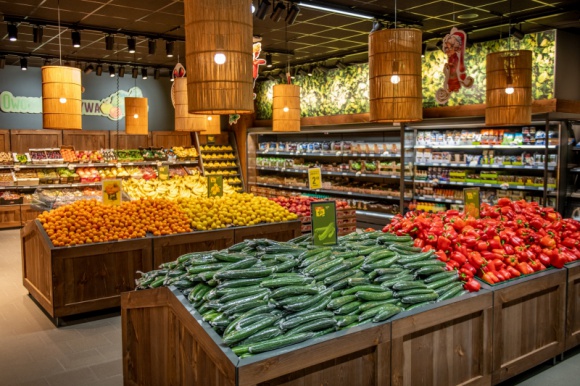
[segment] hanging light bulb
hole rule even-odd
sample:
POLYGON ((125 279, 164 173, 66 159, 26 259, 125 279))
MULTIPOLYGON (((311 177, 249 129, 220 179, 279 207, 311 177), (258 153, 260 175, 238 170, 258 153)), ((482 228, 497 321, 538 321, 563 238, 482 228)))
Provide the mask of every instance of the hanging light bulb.
POLYGON ((283 109, 283 112, 288 112, 289 110, 289 109, 286 105, 283 109))
POLYGON ((511 75, 508 75, 506 78, 506 84, 505 93, 509 95, 513 94, 515 90, 514 89, 513 84, 513 80, 511 75))
POLYGON ((136 112, 133 116, 134 119, 138 119, 139 117, 139 116, 136 112))
POLYGON ((400 75, 399 77, 398 72, 399 66, 398 61, 394 60, 392 64, 392 73, 393 73, 390 79, 391 83, 394 84, 398 84, 400 81, 400 75))
POLYGON ((208 116, 207 119, 208 121, 212 121, 213 120, 212 116, 208 116))
POLYGON ((221 65, 225 63, 226 62, 226 58, 225 54, 221 52, 217 52, 214 57, 214 60, 216 64, 221 65))
POLYGON ((61 104, 65 104, 67 101, 68 100, 64 97, 61 97, 59 100, 61 104))

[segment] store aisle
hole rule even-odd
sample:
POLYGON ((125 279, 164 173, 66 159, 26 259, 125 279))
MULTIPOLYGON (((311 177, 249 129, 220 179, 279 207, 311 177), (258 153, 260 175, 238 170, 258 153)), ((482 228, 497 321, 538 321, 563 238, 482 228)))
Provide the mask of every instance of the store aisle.
MULTIPOLYGON (((22 285, 20 251, 19 230, 0 231, 0 385, 85 386, 111 386, 122 385, 121 338, 121 321, 118 315, 68 326, 57 329, 35 303, 28 297, 26 289, 22 285)), ((565 386, 577 384, 580 376, 580 347, 566 354, 566 359, 555 366, 548 362, 506 382, 500 386, 513 385, 534 386, 538 385, 565 386)))
POLYGON ((19 230, 0 231, 0 385, 87 386, 109 386, 122 385, 121 336, 121 324, 119 316, 77 324, 57 329, 28 295, 22 284, 20 252, 19 230))

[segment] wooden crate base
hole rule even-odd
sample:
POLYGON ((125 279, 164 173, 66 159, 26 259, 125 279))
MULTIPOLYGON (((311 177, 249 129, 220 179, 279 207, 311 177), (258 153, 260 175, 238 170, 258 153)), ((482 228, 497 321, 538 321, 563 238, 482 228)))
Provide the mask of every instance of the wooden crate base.
POLYGON ((7 228, 21 227, 21 210, 20 205, 4 205, 0 207, 0 229, 7 228))
POLYGON ((580 345, 580 261, 567 266, 567 303, 566 326, 565 349, 568 350, 580 345))

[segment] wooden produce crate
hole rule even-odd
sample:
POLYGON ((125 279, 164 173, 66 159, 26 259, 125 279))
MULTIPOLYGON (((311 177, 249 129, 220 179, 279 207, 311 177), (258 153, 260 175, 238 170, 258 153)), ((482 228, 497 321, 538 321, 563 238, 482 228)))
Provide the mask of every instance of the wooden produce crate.
POLYGON ((36 219, 41 212, 36 210, 32 208, 30 204, 23 204, 21 207, 21 225, 23 226, 30 221, 32 221, 36 219))
POLYGON ((565 349, 568 350, 579 345, 580 345, 580 261, 567 265, 567 301, 566 326, 565 349))
POLYGON ((176 260, 180 256, 186 253, 225 249, 234 244, 234 231, 232 227, 228 229, 220 229, 211 231, 195 232, 188 233, 154 237, 153 240, 153 266, 157 268, 160 264, 176 260))
POLYGON ((4 205, 0 207, 0 229, 17 227, 21 227, 21 212, 20 205, 4 205))
POLYGON ((490 385, 492 370, 492 306, 493 294, 482 289, 479 293, 466 295, 446 302, 446 304, 436 304, 415 310, 409 317, 404 313, 392 319, 391 385, 456 385, 460 384, 481 385, 490 385))
POLYGON ((144 386, 153 385, 247 386, 254 385, 388 385, 390 376, 390 345, 391 323, 375 325, 371 324, 337 332, 293 346, 240 359, 221 343, 221 338, 205 323, 180 292, 164 288, 151 290, 122 293, 122 323, 124 384, 144 386))
POLYGON ((502 284, 497 284, 493 286, 494 309, 493 314, 493 363, 492 384, 497 384, 555 357, 564 351, 565 341, 566 291, 566 269, 550 269, 538 273, 502 284))
POLYGON ((266 238, 277 241, 287 241, 301 235, 301 223, 298 219, 293 221, 276 223, 260 224, 251 226, 234 228, 234 244, 249 239, 266 238))
POLYGON ((120 292, 133 290, 135 286, 135 279, 140 276, 135 271, 152 271, 151 239, 149 238, 83 245, 71 247, 54 247, 48 236, 38 221, 32 221, 21 229, 21 241, 23 272, 23 283, 31 295, 46 312, 58 322, 59 317, 106 309, 120 306, 120 292))

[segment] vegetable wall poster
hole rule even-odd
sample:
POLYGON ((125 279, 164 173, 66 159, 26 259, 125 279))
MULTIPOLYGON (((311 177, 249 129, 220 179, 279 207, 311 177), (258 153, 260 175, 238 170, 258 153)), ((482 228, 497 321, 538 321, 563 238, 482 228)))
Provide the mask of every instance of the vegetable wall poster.
MULTIPOLYGON (((301 116, 308 117, 348 114, 365 113, 369 111, 368 92, 368 63, 349 66, 344 69, 332 69, 323 75, 319 73, 312 76, 297 75, 292 83, 301 86, 301 116)), ((556 31, 551 30, 527 35, 520 41, 512 38, 511 49, 528 49, 533 51, 533 87, 532 94, 534 99, 553 99, 554 91, 555 47, 556 31)), ((451 93, 446 105, 451 106, 485 103, 485 81, 486 65, 485 58, 487 54, 508 49, 508 38, 499 40, 474 44, 465 50, 464 63, 474 81, 472 88, 463 88, 458 92, 451 93)), ((436 100, 436 93, 443 83, 443 69, 448 58, 442 50, 426 51, 423 61, 422 71, 423 79, 423 107, 438 107, 436 100)), ((256 109, 257 119, 272 119, 272 87, 282 81, 264 81, 256 84, 256 109)))

